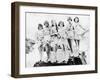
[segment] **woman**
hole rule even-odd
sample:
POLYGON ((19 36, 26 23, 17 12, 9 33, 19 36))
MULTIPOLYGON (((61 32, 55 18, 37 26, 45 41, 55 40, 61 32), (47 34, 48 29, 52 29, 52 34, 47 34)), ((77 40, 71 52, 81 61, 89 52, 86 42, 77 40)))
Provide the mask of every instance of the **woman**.
POLYGON ((62 22, 61 20, 58 24, 58 33, 60 36, 62 40, 63 38, 63 42, 66 38, 65 27, 63 20, 62 22))
MULTIPOLYGON (((36 38, 35 42, 36 44, 35 45, 37 46, 34 47, 36 52, 38 51, 40 56, 40 62, 42 62, 43 52, 43 44, 44 36, 43 31, 44 33, 43 25, 42 24, 38 24, 38 32, 36 34, 36 38)), ((38 53, 37 52, 37 54, 38 54, 38 53)))
POLYGON ((46 36, 50 35, 50 30, 51 32, 50 26, 48 21, 45 21, 44 24, 44 35, 46 36))
POLYGON ((56 49, 57 51, 56 47, 57 41, 57 37, 56 37, 53 35, 51 39, 50 46, 50 61, 51 63, 55 63, 57 59, 56 56, 56 49))
POLYGON ((49 61, 50 55, 50 41, 51 37, 50 34, 51 36, 51 31, 50 26, 48 21, 45 21, 44 24, 44 41, 46 48, 47 57, 47 61, 49 61))
POLYGON ((51 21, 51 35, 57 36, 58 30, 57 24, 56 21, 52 20, 51 21))
POLYGON ((68 44, 71 52, 71 54, 69 55, 73 56, 73 44, 72 44, 74 36, 74 27, 72 23, 72 18, 70 17, 68 17, 67 22, 68 20, 68 24, 66 30, 67 35, 66 33, 67 37, 68 44))
POLYGON ((57 38, 57 43, 56 47, 57 47, 56 55, 57 63, 61 63, 65 62, 65 55, 64 46, 60 36, 57 38))
MULTIPOLYGON (((85 33, 89 31, 85 29, 80 25, 79 20, 79 18, 77 17, 74 18, 74 24, 75 22, 74 27, 74 40, 76 45, 77 51, 78 51, 79 51, 80 45, 80 40, 82 39, 82 35, 83 37, 85 33)), ((78 57, 78 54, 77 55, 78 57)), ((78 52, 77 52, 77 53, 78 53, 78 52)))

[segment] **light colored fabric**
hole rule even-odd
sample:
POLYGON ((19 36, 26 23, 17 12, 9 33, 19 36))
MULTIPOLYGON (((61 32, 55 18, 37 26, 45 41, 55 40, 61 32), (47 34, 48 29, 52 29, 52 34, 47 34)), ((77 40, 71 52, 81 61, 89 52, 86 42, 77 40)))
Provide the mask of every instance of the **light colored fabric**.
POLYGON ((75 28, 74 33, 74 38, 77 39, 81 39, 82 37, 82 33, 86 32, 82 29, 80 24, 75 24, 74 30, 75 28))

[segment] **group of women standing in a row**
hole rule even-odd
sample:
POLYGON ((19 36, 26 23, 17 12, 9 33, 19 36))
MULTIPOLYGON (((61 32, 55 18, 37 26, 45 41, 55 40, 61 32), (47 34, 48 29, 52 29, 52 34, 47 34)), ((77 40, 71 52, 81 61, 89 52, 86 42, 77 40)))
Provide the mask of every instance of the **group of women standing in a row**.
POLYGON ((42 24, 38 24, 38 32, 36 34, 36 41, 38 45, 38 49, 40 56, 40 61, 42 61, 46 62, 51 61, 53 64, 54 62, 59 63, 63 62, 67 63, 68 59, 72 57, 73 56, 77 56, 75 57, 79 56, 79 52, 77 51, 79 51, 80 41, 81 37, 85 34, 87 30, 82 27, 79 23, 79 19, 80 18, 76 17, 73 19, 70 17, 69 16, 66 20, 66 22, 60 21, 58 23, 54 20, 51 20, 50 23, 50 25, 48 21, 46 21, 42 24), (47 59, 43 60, 44 57, 42 56, 47 55, 45 56, 46 58, 47 59), (66 23, 68 24, 65 24, 66 23))

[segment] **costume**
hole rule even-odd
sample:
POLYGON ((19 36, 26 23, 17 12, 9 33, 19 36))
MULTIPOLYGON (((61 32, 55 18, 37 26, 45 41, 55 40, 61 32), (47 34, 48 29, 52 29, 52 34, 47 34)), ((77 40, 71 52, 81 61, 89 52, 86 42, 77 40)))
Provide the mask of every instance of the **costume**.
POLYGON ((74 28, 74 39, 80 40, 81 38, 82 40, 82 33, 86 32, 84 30, 86 29, 83 29, 79 23, 75 23, 77 24, 73 24, 75 25, 74 28))
POLYGON ((64 49, 63 46, 64 48, 62 41, 61 43, 61 39, 58 39, 57 44, 57 49, 56 54, 57 62, 60 63, 64 61, 65 59, 65 53, 63 49, 64 49))
POLYGON ((70 51, 71 54, 70 55, 74 54, 73 53, 73 44, 72 44, 74 37, 74 26, 71 24, 73 23, 69 23, 66 28, 66 33, 67 37, 66 35, 67 39, 69 48, 71 52, 70 51))
POLYGON ((73 27, 72 23, 69 23, 66 28, 66 30, 67 38, 72 39, 74 38, 74 25, 73 27))
POLYGON ((50 45, 50 59, 49 59, 52 63, 56 62, 56 52, 55 48, 56 50, 56 46, 55 42, 51 42, 50 45))
POLYGON ((36 34, 36 38, 35 42, 37 46, 38 47, 34 47, 38 49, 37 51, 39 51, 40 59, 40 61, 42 61, 43 51, 43 47, 44 37, 44 33, 43 35, 44 30, 38 30, 38 32, 36 34))

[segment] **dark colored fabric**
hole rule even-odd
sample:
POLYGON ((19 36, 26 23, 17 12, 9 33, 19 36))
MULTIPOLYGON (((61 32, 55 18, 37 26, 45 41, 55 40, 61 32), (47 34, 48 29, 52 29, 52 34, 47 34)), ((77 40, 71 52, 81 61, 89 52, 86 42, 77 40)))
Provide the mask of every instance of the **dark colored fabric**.
POLYGON ((70 45, 71 52, 73 52, 72 48, 72 44, 71 39, 67 39, 68 41, 69 47, 70 45))

